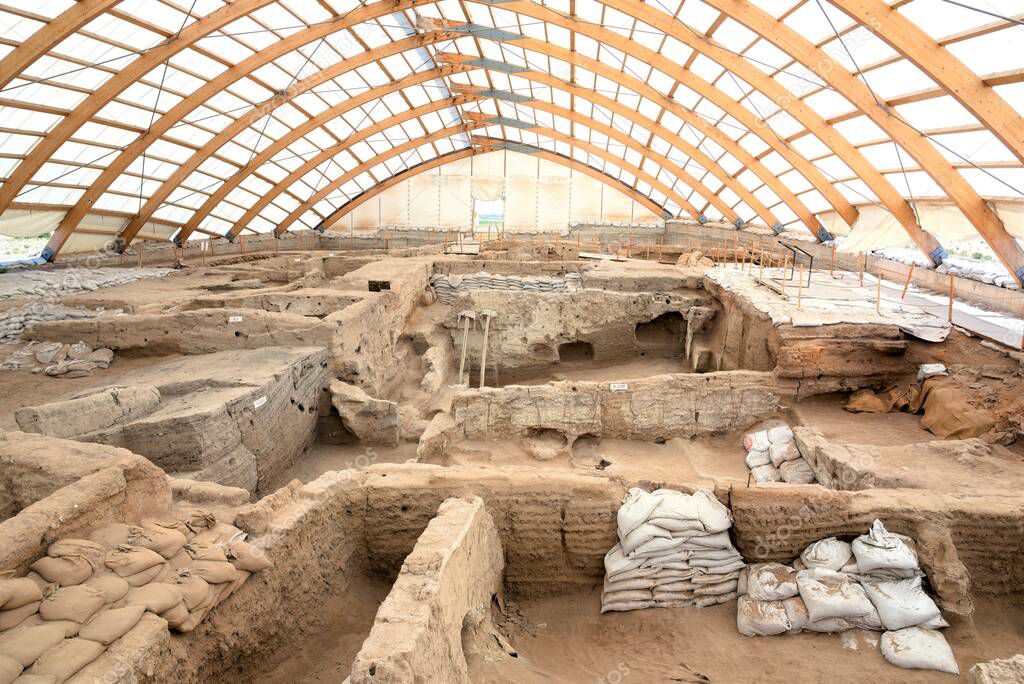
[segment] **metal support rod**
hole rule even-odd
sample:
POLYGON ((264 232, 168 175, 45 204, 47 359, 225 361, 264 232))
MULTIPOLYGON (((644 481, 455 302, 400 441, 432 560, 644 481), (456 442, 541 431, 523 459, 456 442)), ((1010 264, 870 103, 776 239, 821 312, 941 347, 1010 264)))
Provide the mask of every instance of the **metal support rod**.
POLYGON ((458 384, 461 386, 463 382, 467 352, 470 321, 475 318, 475 314, 471 311, 467 311, 460 312, 459 317, 464 320, 464 324, 461 355, 459 371, 459 377, 458 384))

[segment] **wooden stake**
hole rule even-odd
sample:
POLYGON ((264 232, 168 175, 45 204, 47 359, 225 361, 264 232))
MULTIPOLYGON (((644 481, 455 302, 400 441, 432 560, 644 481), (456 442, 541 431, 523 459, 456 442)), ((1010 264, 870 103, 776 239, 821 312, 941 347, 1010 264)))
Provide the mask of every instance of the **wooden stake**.
POLYGON ((659 237, 659 246, 658 257, 660 263, 663 254, 664 240, 664 235, 659 237))
POLYGON ((948 316, 948 320, 952 325, 953 319, 954 299, 955 293, 954 276, 951 271, 949 274, 949 295, 948 316))
POLYGON ((904 286, 901 295, 901 299, 905 299, 914 270, 915 265, 911 264, 906 277, 904 286))
POLYGON ((876 313, 880 315, 881 293, 882 273, 879 268, 876 275, 877 279, 876 290, 876 313))
POLYGON ((801 262, 799 266, 798 292, 797 301, 797 307, 799 311, 802 307, 802 301, 803 279, 803 263, 801 262))

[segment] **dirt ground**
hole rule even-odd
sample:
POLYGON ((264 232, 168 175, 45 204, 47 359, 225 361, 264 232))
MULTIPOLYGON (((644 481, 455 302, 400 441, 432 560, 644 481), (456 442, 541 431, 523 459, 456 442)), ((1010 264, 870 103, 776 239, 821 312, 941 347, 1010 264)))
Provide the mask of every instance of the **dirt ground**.
MULTIPOLYGON (((470 661, 472 682, 570 682, 612 684, 624 682, 705 682, 726 683, 749 682, 792 684, 799 682, 948 682, 956 679, 946 674, 898 669, 886 662, 877 647, 878 633, 855 630, 842 635, 804 633, 772 637, 741 637, 736 630, 736 602, 707 608, 657 609, 600 615, 600 588, 589 592, 559 598, 529 599, 508 603, 505 622, 499 626, 519 652, 517 658, 493 657, 490 662, 470 661)), ((1018 603, 980 601, 974 633, 966 626, 944 630, 961 667, 961 681, 966 681, 967 670, 976 662, 1011 656, 1024 650, 1024 607, 1018 603)))
POLYGON ((323 613, 331 616, 325 623, 311 624, 304 635, 289 635, 288 648, 269 656, 276 665, 255 678, 246 680, 270 684, 291 684, 296 682, 341 684, 348 676, 354 659, 371 629, 377 611, 390 589, 390 583, 380 579, 358 578, 348 587, 343 595, 329 599, 323 613))

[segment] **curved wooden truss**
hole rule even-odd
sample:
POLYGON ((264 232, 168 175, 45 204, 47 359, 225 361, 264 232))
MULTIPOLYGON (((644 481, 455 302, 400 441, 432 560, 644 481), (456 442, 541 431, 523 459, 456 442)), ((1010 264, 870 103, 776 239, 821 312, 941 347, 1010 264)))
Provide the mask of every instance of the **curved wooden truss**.
MULTIPOLYGON (((921 250, 935 261, 944 256, 940 244, 919 224, 913 207, 889 179, 895 169, 876 165, 837 126, 860 116, 871 122, 900 155, 902 150, 961 211, 1019 281, 1024 274, 1024 253, 974 186, 933 143, 934 136, 912 125, 893 107, 949 94, 979 122, 969 130, 989 131, 1019 162, 1024 160, 1024 120, 993 87, 1024 81, 1019 75, 981 78, 944 47, 955 39, 935 40, 897 8, 882 0, 829 0, 831 4, 888 45, 939 87, 901 98, 880 98, 863 74, 877 67, 855 63, 853 72, 822 49, 831 37, 815 44, 788 23, 789 12, 776 17, 748 0, 704 0, 721 15, 710 27, 700 32, 669 8, 636 0, 600 0, 600 21, 577 15, 574 2, 566 14, 528 0, 463 0, 458 4, 469 22, 424 16, 420 33, 370 46, 353 33, 362 50, 294 82, 212 133, 150 193, 140 194, 140 209, 121 232, 128 243, 181 185, 262 118, 288 107, 301 109, 300 97, 334 78, 401 53, 440 46, 432 67, 374 87, 313 115, 257 152, 191 214, 179 236, 191 234, 237 188, 260 173, 261 165, 306 133, 325 129, 331 116, 397 94, 407 100, 406 89, 438 79, 452 86, 451 106, 462 108, 492 91, 461 75, 480 69, 489 84, 496 68, 534 86, 567 93, 572 103, 583 99, 647 131, 648 145, 590 115, 532 96, 522 106, 571 121, 569 134, 524 121, 515 126, 609 161, 650 187, 686 212, 699 213, 674 183, 698 193, 723 216, 740 224, 744 219, 681 163, 652 148, 649 141, 664 140, 728 189, 768 225, 782 227, 775 210, 783 205, 810 231, 824 237, 817 217, 790 181, 798 177, 851 226, 859 214, 840 186, 855 177, 896 219, 921 250), (717 42, 714 34, 728 17, 814 76, 814 92, 831 91, 854 109, 847 115, 822 117, 802 94, 790 92, 775 75, 740 50, 717 42), (576 136, 577 124, 642 155, 636 166, 576 136), (794 142, 809 135, 850 170, 828 176, 822 170, 823 156, 803 153, 794 142), (741 166, 726 170, 722 156, 707 154, 702 144, 663 125, 668 114, 741 166), (523 25, 521 17, 544 26, 542 31, 517 32, 496 23, 476 24, 471 21, 494 11, 523 25), (596 59, 576 51, 576 37, 595 41, 613 56, 596 59), (568 79, 536 66, 530 54, 570 64, 568 79), (676 94, 689 92, 723 112, 713 117, 686 104, 676 94), (583 72, 615 85, 614 95, 576 81, 583 72), (638 76, 630 63, 652 68, 669 79, 669 86, 638 76), (764 203, 740 175, 751 174, 778 204, 764 203), (733 82, 694 68, 697 57, 724 71, 733 82), (777 133, 779 111, 802 128, 795 133, 777 133), (788 165, 792 179, 785 180, 767 166, 772 156, 788 165), (604 17, 610 10, 642 23, 625 28, 604 17), (485 42, 498 44, 507 61, 486 58, 485 42), (668 39, 692 52, 691 56, 668 57, 668 39), (753 104, 755 96, 777 108, 766 116, 753 104), (649 163, 675 180, 670 184, 646 171, 649 163), (569 44, 550 37, 557 30, 568 32, 569 44), (739 137, 727 134, 726 123, 742 131, 739 137), (638 98, 635 106, 626 104, 621 93, 638 98), (649 116, 645 102, 657 107, 649 116), (744 140, 758 143, 749 151, 744 140)), ((433 0, 380 0, 282 36, 237 62, 221 60, 225 68, 158 114, 158 95, 149 127, 131 129, 136 138, 106 163, 97 165, 98 175, 72 205, 50 243, 55 254, 94 206, 143 160, 143 182, 147 152, 213 97, 241 81, 257 79, 261 69, 290 54, 310 59, 329 36, 375 22, 404 20, 411 11, 439 14, 433 0)), ((178 29, 150 27, 164 38, 121 65, 70 109, 27 107, 60 119, 15 163, 0 189, 0 214, 27 188, 59 182, 36 179, 44 164, 61 162, 61 152, 109 104, 124 101, 129 87, 155 81, 154 72, 187 49, 218 59, 202 42, 275 0, 237 0, 201 17, 184 16, 178 29)), ((123 19, 116 0, 80 0, 49 21, 0 60, 0 89, 41 81, 24 73, 95 19, 109 13, 123 19)), ((235 235, 298 178, 297 169, 234 221, 230 232, 235 235)), ((508 135, 504 118, 466 111, 464 126, 487 123, 503 138, 508 135)), ((341 174, 353 178, 368 160, 341 174)), ((344 149, 332 144, 314 158, 331 159, 326 150, 344 149)), ((296 197, 302 207, 313 207, 317 201, 296 197)), ((838 42, 850 30, 835 31, 838 42)), ((1020 168, 1008 163, 987 168, 1020 168)))
MULTIPOLYGON (((458 150, 410 167, 362 193, 343 204, 322 221, 322 225, 325 230, 334 225, 357 207, 392 187, 415 176, 448 163, 473 156, 509 148, 509 142, 499 139, 474 136, 475 147, 458 150)), ((621 181, 578 161, 565 156, 536 147, 526 150, 527 146, 517 144, 512 146, 518 151, 526 151, 530 154, 585 174, 601 182, 614 190, 624 193, 656 214, 664 216, 669 212, 648 197, 639 193, 621 181)), ((293 214, 282 226, 278 234, 285 231, 300 214, 293 214)))

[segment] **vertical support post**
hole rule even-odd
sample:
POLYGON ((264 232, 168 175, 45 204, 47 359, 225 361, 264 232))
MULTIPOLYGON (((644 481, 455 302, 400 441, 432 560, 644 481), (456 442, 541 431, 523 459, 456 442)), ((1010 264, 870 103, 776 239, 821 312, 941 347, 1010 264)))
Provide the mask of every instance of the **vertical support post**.
POLYGON ((905 299, 911 281, 915 266, 914 264, 911 264, 905 279, 904 287, 903 287, 901 295, 901 299, 905 299))
POLYGON ((836 251, 836 246, 833 241, 831 252, 830 271, 830 277, 834 277, 834 271, 836 251))
POLYGON ((660 263, 663 255, 664 239, 664 235, 659 237, 659 246, 658 257, 660 263))
POLYGON ((881 294, 882 272, 880 267, 876 273, 877 282, 876 285, 876 313, 880 315, 881 313, 880 307, 881 303, 881 294))
POLYGON ((143 263, 143 256, 145 245, 145 240, 139 240, 139 247, 138 266, 141 270, 143 263))
POLYGON ((949 323, 953 324, 953 317, 954 301, 955 291, 954 276, 951 271, 949 274, 949 293, 948 316, 949 323))
POLYGON ((802 309, 802 301, 803 279, 803 263, 801 262, 799 266, 799 278, 797 283, 798 287, 797 306, 798 310, 802 309))

